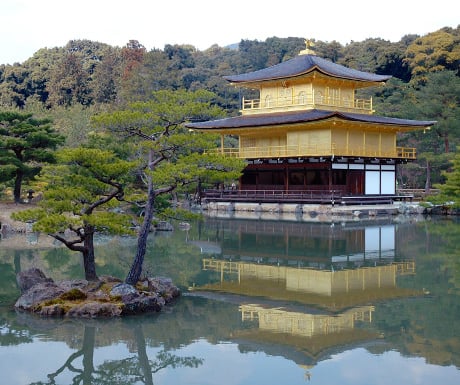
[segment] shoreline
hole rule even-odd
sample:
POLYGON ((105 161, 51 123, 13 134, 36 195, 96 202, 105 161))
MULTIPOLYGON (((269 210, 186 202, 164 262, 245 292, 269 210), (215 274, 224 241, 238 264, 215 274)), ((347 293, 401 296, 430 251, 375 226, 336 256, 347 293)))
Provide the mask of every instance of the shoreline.
POLYGON ((26 223, 12 219, 11 216, 13 213, 26 210, 36 206, 33 204, 17 204, 13 202, 0 202, 0 233, 6 232, 5 224, 9 232, 26 232, 26 223))
MULTIPOLYGON (((426 207, 417 202, 396 202, 392 204, 352 205, 329 204, 261 203, 211 202, 200 206, 190 207, 191 211, 198 211, 209 217, 230 218, 243 218, 248 217, 255 219, 309 221, 321 221, 328 222, 335 220, 352 220, 381 217, 392 217, 400 215, 433 215, 456 216, 460 215, 460 209, 452 209, 441 206, 426 207)), ((0 202, 0 237, 8 234, 29 233, 30 224, 12 219, 11 215, 16 212, 33 208, 35 204, 17 204, 13 202, 0 202)))

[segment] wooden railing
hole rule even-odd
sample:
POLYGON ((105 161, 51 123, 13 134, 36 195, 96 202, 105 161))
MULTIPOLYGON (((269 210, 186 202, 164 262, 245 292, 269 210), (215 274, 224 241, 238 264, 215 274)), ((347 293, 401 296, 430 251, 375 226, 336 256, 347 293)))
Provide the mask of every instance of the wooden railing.
POLYGON ((256 189, 228 190, 208 189, 203 192, 203 197, 209 200, 246 201, 269 202, 320 202, 329 203, 340 197, 344 192, 340 190, 318 190, 318 189, 295 191, 297 190, 286 191, 280 190, 256 189))
POLYGON ((411 195, 413 196, 415 200, 421 200, 428 196, 437 195, 440 191, 439 189, 429 189, 431 190, 427 191, 424 189, 417 189, 401 188, 397 188, 397 193, 403 195, 401 194, 411 195))
POLYGON ((209 202, 235 202, 258 203, 284 203, 307 204, 311 203, 328 204, 354 205, 377 204, 391 204, 395 201, 410 201, 413 197, 410 195, 367 195, 351 196, 346 194, 344 190, 336 189, 331 189, 290 190, 286 191, 282 190, 264 189, 243 189, 239 190, 219 189, 207 189, 202 192, 202 200, 209 202))
POLYGON ((333 108, 343 111, 373 113, 373 108, 372 99, 355 99, 326 97, 318 95, 299 95, 291 97, 274 98, 272 99, 263 101, 260 99, 242 99, 242 112, 255 112, 260 113, 261 109, 267 112, 277 112, 281 110, 299 110, 308 108, 329 109, 333 108))
POLYGON ((329 156, 372 157, 379 157, 405 159, 416 159, 416 148, 397 147, 393 150, 381 150, 373 148, 359 147, 354 148, 336 147, 334 144, 330 146, 312 145, 293 145, 277 146, 255 147, 231 148, 218 148, 211 152, 223 154, 225 156, 247 159, 297 157, 305 157, 316 156, 314 157, 329 156))

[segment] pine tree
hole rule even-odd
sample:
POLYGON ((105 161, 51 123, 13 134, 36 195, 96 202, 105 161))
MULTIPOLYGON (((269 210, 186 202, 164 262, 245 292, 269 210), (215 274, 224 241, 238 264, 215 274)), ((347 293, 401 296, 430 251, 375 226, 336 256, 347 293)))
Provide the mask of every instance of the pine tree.
POLYGON ((177 191, 187 191, 203 182, 214 183, 238 178, 245 162, 238 159, 219 156, 208 151, 216 147, 217 138, 213 135, 191 132, 183 124, 192 119, 206 120, 223 112, 211 104, 214 94, 206 91, 191 92, 180 90, 178 91, 159 91, 152 94, 151 101, 132 103, 125 109, 101 115, 95 118, 95 122, 109 130, 123 136, 124 140, 131 139, 135 141, 144 166, 142 179, 147 186, 147 195, 144 202, 144 219, 139 231, 137 250, 125 282, 129 284, 135 285, 141 276, 148 236, 155 213, 155 205, 158 196, 177 191))
POLYGON ((83 259, 85 278, 89 280, 97 280, 94 247, 94 235, 98 232, 109 234, 132 234, 130 227, 132 223, 130 216, 117 209, 123 201, 127 183, 132 169, 136 166, 136 162, 130 162, 119 159, 115 153, 93 148, 81 148, 65 149, 57 153, 58 164, 54 166, 49 166, 44 169, 40 179, 46 183, 44 194, 38 208, 16 213, 14 217, 22 221, 34 220, 34 230, 46 233, 62 243, 71 250, 81 252, 83 259))
POLYGON ((64 143, 64 138, 53 129, 51 125, 51 121, 47 119, 36 119, 30 114, 15 112, 0 112, 0 181, 5 181, 14 180, 14 199, 17 204, 21 201, 21 193, 22 183, 35 177, 40 171, 43 165, 47 163, 52 163, 55 161, 54 152, 58 145, 64 143))
POLYGON ((440 188, 440 194, 436 198, 436 202, 443 203, 449 202, 449 206, 460 208, 460 154, 457 153, 453 160, 453 166, 450 172, 443 172, 443 174, 446 178, 446 182, 443 184, 439 184, 434 187, 440 188))

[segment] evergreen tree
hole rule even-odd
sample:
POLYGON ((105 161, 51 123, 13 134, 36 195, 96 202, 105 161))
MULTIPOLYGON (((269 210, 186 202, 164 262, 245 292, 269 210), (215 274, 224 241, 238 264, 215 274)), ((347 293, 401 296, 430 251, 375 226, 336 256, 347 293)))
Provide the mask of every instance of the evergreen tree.
POLYGON ((31 179, 39 173, 44 163, 53 163, 55 159, 53 152, 59 144, 63 143, 64 138, 51 127, 51 121, 47 119, 36 119, 30 114, 14 112, 0 112, 0 181, 8 181, 14 179, 14 199, 17 204, 21 201, 21 190, 23 182, 31 179))
POLYGON ((458 152, 453 160, 453 166, 451 171, 442 173, 446 178, 446 182, 443 184, 439 184, 435 186, 440 189, 440 193, 435 200, 439 203, 443 203, 450 202, 450 206, 451 205, 456 208, 460 208, 460 155, 458 152))
POLYGON ((130 172, 137 164, 119 159, 114 152, 91 148, 63 149, 57 153, 58 165, 46 167, 41 178, 47 185, 38 208, 16 213, 15 218, 21 220, 34 220, 34 230, 44 232, 62 243, 71 250, 82 253, 85 276, 86 280, 97 280, 94 247, 94 235, 98 232, 113 234, 130 234, 131 217, 115 210, 123 200, 130 172))
POLYGON ((413 75, 419 82, 423 82, 426 75, 431 72, 435 72, 447 70, 455 71, 457 76, 460 75, 459 65, 460 61, 460 26, 455 29, 447 27, 418 38, 413 43, 408 46, 406 53, 406 60, 410 67, 413 75))
POLYGON ((102 126, 127 138, 133 139, 137 142, 144 165, 142 180, 147 184, 147 196, 144 203, 144 218, 139 232, 137 250, 130 270, 126 278, 126 282, 133 285, 140 279, 148 237, 155 211, 155 203, 160 195, 177 191, 193 191, 191 186, 238 178, 244 166, 243 160, 226 158, 208 151, 216 147, 216 139, 213 135, 191 132, 182 125, 192 119, 206 120, 221 113, 220 109, 212 106, 211 102, 214 95, 205 91, 188 92, 182 91, 160 91, 153 93, 151 101, 134 103, 124 109, 95 117, 95 122, 102 126))

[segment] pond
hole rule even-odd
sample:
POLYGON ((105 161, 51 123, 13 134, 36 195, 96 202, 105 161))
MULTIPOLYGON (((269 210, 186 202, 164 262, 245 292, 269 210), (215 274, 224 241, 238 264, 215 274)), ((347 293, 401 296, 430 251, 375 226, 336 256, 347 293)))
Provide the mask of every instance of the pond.
MULTIPOLYGON (((270 384, 460 384, 460 223, 454 219, 436 219, 413 217, 378 217, 367 220, 301 222, 294 220, 263 220, 255 218, 207 218, 184 229, 174 223, 174 230, 151 235, 145 269, 149 275, 170 276, 184 294, 162 313, 107 320, 47 319, 13 311, 13 305, 19 294, 15 279, 17 271, 38 267, 55 280, 83 277, 80 256, 53 243, 47 236, 30 233, 0 239, 0 363, 1 383, 9 385, 40 384, 203 384, 239 385, 270 384)), ((135 244, 134 239, 99 237, 97 249, 98 275, 108 274, 123 278, 128 269, 135 244)))

